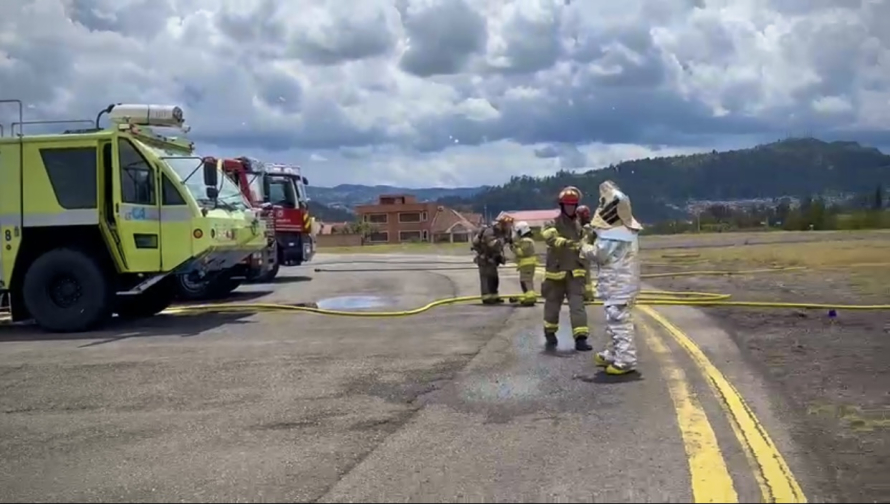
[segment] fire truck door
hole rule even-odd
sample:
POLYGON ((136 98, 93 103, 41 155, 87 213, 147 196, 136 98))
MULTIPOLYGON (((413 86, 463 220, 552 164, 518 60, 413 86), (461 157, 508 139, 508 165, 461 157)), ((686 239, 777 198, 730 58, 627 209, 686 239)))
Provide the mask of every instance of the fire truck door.
POLYGON ((122 249, 130 272, 152 272, 159 271, 161 267, 161 237, 158 172, 147 160, 134 144, 127 139, 121 137, 115 146, 114 158, 117 162, 113 174, 114 218, 122 249))

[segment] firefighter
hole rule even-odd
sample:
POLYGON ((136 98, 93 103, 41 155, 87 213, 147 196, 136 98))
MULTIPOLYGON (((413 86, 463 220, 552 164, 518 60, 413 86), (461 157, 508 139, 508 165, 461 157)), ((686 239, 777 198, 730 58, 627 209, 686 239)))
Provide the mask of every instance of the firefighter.
POLYGON ((515 224, 516 233, 518 237, 517 241, 510 245, 516 259, 519 274, 520 286, 523 294, 519 299, 520 306, 534 306, 536 303, 537 295, 534 289, 534 277, 537 266, 537 259, 534 241, 532 237, 532 230, 526 221, 521 221, 515 224))
MULTIPOLYGON (((580 205, 576 211, 584 233, 582 243, 587 243, 592 245, 595 240, 596 235, 591 226, 591 209, 586 205, 580 205)), ((593 301, 595 297, 591 275, 591 267, 592 265, 590 261, 585 261, 586 265, 584 299, 588 302, 593 301)))
POLYGON ((501 215, 493 225, 483 227, 475 236, 471 247, 476 253, 474 261, 477 265, 479 272, 481 296, 483 304, 499 304, 505 301, 499 297, 499 283, 498 266, 505 264, 504 249, 505 245, 512 242, 512 228, 513 218, 507 215, 501 215))
POLYGON ((606 330, 609 340, 606 350, 596 353, 594 358, 597 365, 606 368, 607 374, 622 375, 634 371, 637 364, 635 341, 635 330, 631 314, 631 310, 640 289, 640 276, 638 256, 638 234, 643 228, 633 216, 629 197, 611 180, 601 183, 599 206, 594 215, 591 225, 596 231, 597 237, 593 246, 584 245, 585 254, 598 265, 597 293, 604 303, 606 330))
POLYGON ((589 351, 593 349, 587 342, 589 334, 586 309, 584 303, 584 287, 586 267, 579 253, 583 238, 583 229, 575 212, 582 196, 579 189, 573 186, 567 186, 560 192, 558 198, 560 213, 551 226, 547 227, 542 234, 547 246, 547 253, 545 267, 545 279, 542 286, 542 294, 544 298, 544 331, 547 349, 554 349, 558 344, 556 333, 558 329, 560 312, 564 299, 568 299, 570 318, 576 351, 589 351))

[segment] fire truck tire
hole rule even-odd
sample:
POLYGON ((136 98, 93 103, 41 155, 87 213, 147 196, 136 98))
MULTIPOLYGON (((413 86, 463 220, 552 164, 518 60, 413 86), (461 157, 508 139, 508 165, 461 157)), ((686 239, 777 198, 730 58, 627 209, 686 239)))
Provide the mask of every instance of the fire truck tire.
POLYGON ((47 251, 33 262, 26 273, 23 283, 23 302, 37 324, 44 329, 51 332, 77 332, 86 331, 105 323, 111 316, 113 306, 114 292, 109 277, 101 264, 85 251, 69 248, 61 248, 47 251))
POLYGON ((253 283, 268 283, 272 282, 277 275, 279 271, 280 267, 280 262, 276 261, 272 269, 264 274, 259 276, 254 279, 253 283))
POLYGON ((176 294, 175 286, 170 277, 167 277, 141 294, 129 296, 117 296, 117 302, 115 311, 120 318, 133 319, 153 316, 167 308, 172 304, 176 294))
POLYGON ((216 299, 224 297, 241 285, 242 281, 233 279, 226 273, 222 273, 214 278, 204 281, 194 281, 190 280, 184 275, 178 275, 175 282, 176 286, 176 297, 182 300, 189 301, 216 299))

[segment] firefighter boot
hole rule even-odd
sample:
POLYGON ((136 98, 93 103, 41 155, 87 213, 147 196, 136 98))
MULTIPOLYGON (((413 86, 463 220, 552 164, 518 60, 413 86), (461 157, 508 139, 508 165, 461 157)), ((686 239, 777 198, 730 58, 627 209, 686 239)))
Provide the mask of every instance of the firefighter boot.
POLYGON ((610 375, 625 375, 631 373, 633 373, 637 370, 632 366, 628 365, 616 364, 613 363, 608 365, 605 370, 606 373, 610 375))
POLYGON ((612 362, 601 352, 599 352, 594 355, 594 362, 597 367, 607 368, 612 362))
POLYGON ((587 352, 585 351, 590 351, 594 348, 587 342, 587 336, 580 336, 575 339, 575 347, 576 351, 587 352))
POLYGON ((545 349, 550 350, 555 350, 558 344, 558 340, 556 334, 552 332, 545 332, 545 349))

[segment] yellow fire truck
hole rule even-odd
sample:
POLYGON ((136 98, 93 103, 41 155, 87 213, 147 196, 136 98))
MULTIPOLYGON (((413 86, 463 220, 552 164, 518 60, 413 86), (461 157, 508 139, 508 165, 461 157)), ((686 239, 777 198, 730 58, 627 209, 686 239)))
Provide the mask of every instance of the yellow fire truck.
POLYGON ((266 246, 265 225, 215 163, 193 155, 193 144, 186 139, 159 135, 153 128, 174 129, 181 135, 187 132, 180 107, 171 106, 118 104, 109 106, 98 114, 94 127, 57 134, 24 135, 23 109, 20 100, 0 100, 0 106, 18 105, 18 120, 0 140, 0 231, 3 243, 0 249, 0 292, 8 294, 13 321, 32 319, 46 330, 60 332, 85 331, 100 325, 115 313, 122 318, 152 316, 169 306, 175 294, 176 275, 210 275, 232 267, 266 246), (106 114, 111 126, 101 129, 98 121, 106 114))

